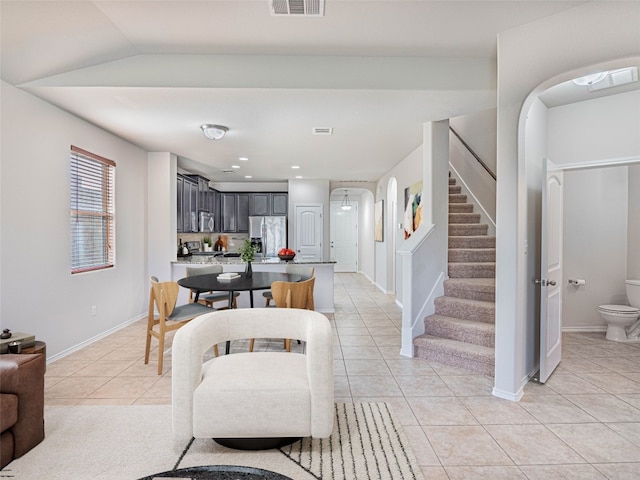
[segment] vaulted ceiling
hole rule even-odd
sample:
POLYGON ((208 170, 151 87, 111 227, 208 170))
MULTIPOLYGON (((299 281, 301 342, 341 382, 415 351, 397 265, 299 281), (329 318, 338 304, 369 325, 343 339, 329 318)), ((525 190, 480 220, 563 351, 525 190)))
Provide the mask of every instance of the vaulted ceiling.
POLYGON ((496 41, 498 33, 575 6, 577 1, 370 1, 326 0, 324 17, 272 16, 269 0, 197 1, 1 1, 1 79, 150 151, 169 151, 179 155, 180 166, 218 181, 241 181, 249 174, 252 181, 277 181, 292 178, 375 181, 422 143, 422 123, 495 108, 496 41), (228 126, 228 134, 219 142, 206 139, 198 127, 206 122, 228 126), (313 127, 332 127, 333 135, 312 135, 313 127))

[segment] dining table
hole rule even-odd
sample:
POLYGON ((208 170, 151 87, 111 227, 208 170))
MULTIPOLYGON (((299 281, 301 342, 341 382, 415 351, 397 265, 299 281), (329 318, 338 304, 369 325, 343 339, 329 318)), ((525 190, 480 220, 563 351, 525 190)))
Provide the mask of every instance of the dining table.
MULTIPOLYGON (((238 277, 230 279, 226 279, 218 274, 212 274, 194 275, 179 279, 177 282, 180 286, 190 289, 194 292, 194 303, 198 301, 200 293, 204 293, 212 291, 225 291, 229 293, 228 306, 229 310, 233 307, 234 292, 248 291, 250 298, 250 307, 253 308, 254 304, 253 292, 256 290, 265 290, 270 288, 272 283, 276 281, 294 282, 298 282, 302 279, 301 275, 275 272, 253 272, 251 276, 247 277, 246 272, 241 272, 238 277)), ((226 346, 226 354, 229 354, 230 344, 228 340, 226 346)))

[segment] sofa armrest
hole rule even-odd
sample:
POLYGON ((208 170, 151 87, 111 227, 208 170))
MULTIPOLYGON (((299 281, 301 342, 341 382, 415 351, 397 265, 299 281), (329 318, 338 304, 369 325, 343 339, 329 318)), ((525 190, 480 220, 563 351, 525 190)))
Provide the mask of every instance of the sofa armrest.
POLYGON ((18 458, 42 441, 44 437, 44 378, 46 366, 45 356, 41 354, 5 354, 0 356, 0 392, 13 394, 18 397, 18 420, 11 428, 14 439, 14 458, 18 458))

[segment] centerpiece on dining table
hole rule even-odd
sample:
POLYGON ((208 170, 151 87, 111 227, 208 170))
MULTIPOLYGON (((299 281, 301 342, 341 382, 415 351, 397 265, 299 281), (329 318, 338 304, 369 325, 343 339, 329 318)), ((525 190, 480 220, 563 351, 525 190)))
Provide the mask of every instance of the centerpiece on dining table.
POLYGON ((251 261, 255 260, 255 256, 258 251, 259 247, 251 243, 250 239, 245 239, 243 243, 238 250, 240 257, 242 261, 246 262, 245 274, 246 278, 252 278, 252 268, 251 261))

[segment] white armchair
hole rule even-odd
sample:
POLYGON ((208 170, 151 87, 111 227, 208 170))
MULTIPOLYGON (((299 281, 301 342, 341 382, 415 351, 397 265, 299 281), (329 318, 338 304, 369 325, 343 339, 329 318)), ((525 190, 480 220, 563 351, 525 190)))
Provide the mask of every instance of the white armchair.
POLYGON ((274 448, 270 441, 285 443, 299 437, 329 438, 333 430, 334 412, 332 333, 328 319, 318 312, 298 309, 253 308, 217 311, 196 318, 176 332, 173 342, 172 363, 172 422, 174 439, 180 443, 193 438, 213 438, 224 445, 249 449, 274 448), (203 363, 203 355, 212 345, 231 340, 250 338, 296 338, 306 342, 304 354, 281 352, 247 352, 220 356, 203 363))

